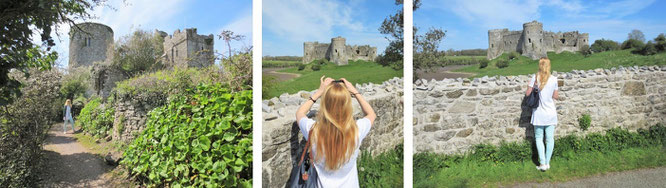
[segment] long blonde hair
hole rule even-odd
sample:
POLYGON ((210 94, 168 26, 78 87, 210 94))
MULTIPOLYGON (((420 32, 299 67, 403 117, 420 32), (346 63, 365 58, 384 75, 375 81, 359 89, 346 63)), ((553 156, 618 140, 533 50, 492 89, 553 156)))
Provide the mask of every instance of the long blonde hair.
POLYGON ((336 170, 342 167, 342 165, 349 161, 357 146, 357 141, 358 129, 356 123, 353 118, 352 100, 349 92, 343 84, 334 82, 326 88, 322 98, 320 110, 317 115, 317 120, 312 133, 313 141, 316 145, 317 150, 315 158, 315 161, 320 161, 325 158, 325 168, 328 170, 336 170))
POLYGON ((545 57, 541 57, 539 61, 539 69, 537 75, 539 82, 539 89, 542 90, 547 82, 551 75, 551 63, 549 59, 545 57))
POLYGON ((71 107, 72 106, 71 101, 70 99, 67 99, 65 103, 65 106, 70 106, 71 107))

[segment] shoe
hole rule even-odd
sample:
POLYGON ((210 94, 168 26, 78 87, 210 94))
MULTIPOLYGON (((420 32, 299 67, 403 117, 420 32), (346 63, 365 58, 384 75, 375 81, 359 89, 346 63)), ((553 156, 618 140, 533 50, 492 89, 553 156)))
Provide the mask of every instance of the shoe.
POLYGON ((543 167, 541 166, 536 166, 536 169, 541 171, 545 171, 543 167))
POLYGON ((549 170, 550 169, 550 165, 548 164, 546 164, 544 170, 545 172, 545 170, 549 170))

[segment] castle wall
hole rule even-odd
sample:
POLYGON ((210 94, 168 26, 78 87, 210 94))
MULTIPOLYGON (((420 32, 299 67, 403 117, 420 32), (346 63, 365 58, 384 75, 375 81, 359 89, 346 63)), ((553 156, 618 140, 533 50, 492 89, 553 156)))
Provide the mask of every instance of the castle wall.
POLYGON ((330 43, 307 42, 306 42, 304 44, 304 53, 303 60, 302 60, 304 64, 308 64, 314 60, 321 59, 328 59, 328 55, 330 50, 330 43))
MULTIPOLYGON (((483 143, 496 145, 503 141, 514 142, 533 138, 533 128, 530 123, 531 109, 523 105, 525 92, 531 75, 485 77, 472 80, 459 78, 434 81, 417 80, 415 83, 414 98, 419 100, 414 100, 414 152, 431 152, 449 154, 466 152, 475 145, 483 143)), ((568 135, 583 135, 594 132, 602 132, 614 127, 620 127, 635 130, 659 123, 666 123, 666 84, 666 67, 650 66, 624 68, 600 69, 585 71, 574 71, 563 73, 552 72, 564 85, 559 87, 560 100, 556 100, 558 116, 558 124, 555 129, 556 138, 568 135), (579 128, 578 119, 584 113, 591 114, 592 125, 586 132, 579 128)))
POLYGON ((70 39, 69 50, 69 67, 74 68, 82 66, 92 66, 94 62, 102 62, 113 56, 113 30, 109 27, 103 24, 88 22, 82 23, 76 24, 76 26, 72 26, 69 35, 70 39))
MULTIPOLYGON (((299 131, 295 118, 295 113, 298 107, 310 97, 313 92, 301 91, 296 94, 290 95, 285 94, 262 102, 263 119, 262 126, 262 187, 284 187, 294 164, 298 162, 297 158, 302 151, 305 141, 299 131)), ((356 86, 376 112, 377 117, 368 135, 361 144, 361 151, 370 151, 374 156, 394 148, 403 141, 403 83, 402 78, 394 78, 379 84, 365 84, 356 86)), ((355 99, 353 105, 355 119, 362 118, 362 111, 355 99)), ((315 114, 319 106, 319 102, 313 105, 310 115, 315 114)))
POLYGON ((346 45, 346 39, 341 37, 335 37, 337 38, 332 38, 331 43, 304 42, 303 63, 306 64, 311 62, 317 59, 325 59, 335 63, 338 65, 346 65, 348 62, 348 60, 359 60, 374 61, 377 56, 377 48, 367 45, 346 45))

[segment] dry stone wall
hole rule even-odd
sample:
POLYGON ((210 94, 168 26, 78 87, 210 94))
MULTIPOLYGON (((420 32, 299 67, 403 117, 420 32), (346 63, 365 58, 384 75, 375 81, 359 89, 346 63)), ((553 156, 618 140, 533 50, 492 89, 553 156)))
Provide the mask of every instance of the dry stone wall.
MULTIPOLYGON (((505 76, 476 78, 472 80, 460 78, 437 81, 416 80, 414 87, 414 152, 431 152, 449 154, 467 152, 472 146, 483 143, 498 144, 503 141, 512 142, 533 138, 533 128, 530 123, 531 109, 524 106, 524 97, 528 82, 532 75, 523 75, 519 76, 505 76)), ((558 116, 558 124, 555 130, 555 138, 571 134, 582 135, 593 132, 600 132, 615 127, 620 127, 635 130, 659 123, 666 123, 666 67, 651 66, 635 67, 575 71, 563 73, 554 73, 561 85, 559 89, 560 100, 556 101, 558 116), (592 126, 584 133, 579 127, 578 118, 583 114, 591 114, 592 126)))
MULTIPOLYGON (((298 107, 312 95, 314 91, 301 91, 296 94, 289 95, 285 94, 271 99, 262 101, 263 118, 262 127, 262 187, 284 187, 289 177, 293 164, 298 162, 296 158, 300 154, 305 142, 296 124, 295 113, 298 107)), ((361 145, 361 151, 368 151, 376 155, 391 149, 403 142, 403 78, 394 78, 381 84, 364 84, 356 86, 373 108, 378 116, 374 123, 370 132, 361 145)), ((354 100, 354 116, 357 120, 363 116, 359 104, 354 100)), ((314 115, 319 107, 319 102, 313 105, 310 116, 314 115)))
POLYGON ((165 93, 155 92, 148 92, 144 93, 136 94, 129 93, 116 95, 115 104, 115 112, 114 117, 113 132, 112 136, 113 140, 118 140, 126 143, 132 141, 145 127, 149 112, 155 108, 165 105, 168 97, 165 93))

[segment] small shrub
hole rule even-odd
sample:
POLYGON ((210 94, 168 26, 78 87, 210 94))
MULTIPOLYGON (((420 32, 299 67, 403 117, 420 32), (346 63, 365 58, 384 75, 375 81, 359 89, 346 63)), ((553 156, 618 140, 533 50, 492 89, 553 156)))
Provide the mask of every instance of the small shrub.
POLYGON ((509 62, 506 60, 498 60, 496 63, 496 67, 500 68, 504 68, 509 66, 509 62))
POLYGON ((319 64, 313 64, 312 66, 311 64, 311 69, 314 71, 319 71, 321 69, 321 65, 319 64))
POLYGON ((665 52, 666 50, 666 36, 662 33, 663 34, 659 34, 654 40, 656 44, 655 43, 655 48, 656 46, 658 52, 665 52))
POLYGON ((591 125, 591 116, 588 114, 584 114, 578 119, 580 128, 584 131, 586 131, 591 125))
POLYGON ((480 60, 479 64, 479 68, 482 69, 487 67, 489 63, 489 60, 485 59, 481 60, 480 60))
POLYGON ((306 65, 304 64, 299 64, 298 66, 298 70, 301 71, 305 69, 306 65))
POLYGON ((508 60, 510 60, 518 58, 520 55, 519 53, 514 51, 515 52, 510 52, 508 55, 508 60))
POLYGON ((586 45, 581 46, 580 51, 581 54, 586 57, 590 56, 592 53, 592 52, 589 45, 585 44, 586 45))
POLYGON ((107 136, 110 132, 109 132, 113 126, 115 110, 111 104, 103 104, 99 98, 94 98, 86 104, 77 118, 76 125, 81 128, 85 131, 96 137, 103 137, 107 136))

